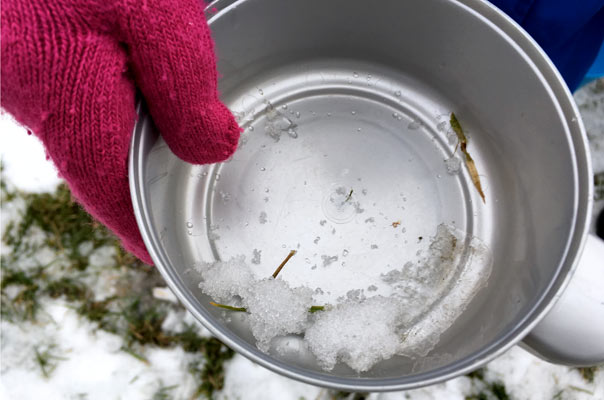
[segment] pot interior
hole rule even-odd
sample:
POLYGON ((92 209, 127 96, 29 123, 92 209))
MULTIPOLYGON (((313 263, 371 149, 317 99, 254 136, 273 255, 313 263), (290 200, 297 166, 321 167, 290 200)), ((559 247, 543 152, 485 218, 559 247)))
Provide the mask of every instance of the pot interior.
MULTIPOLYGON (((477 1, 413 0, 384 0, 376 4, 350 0, 308 1, 251 0, 235 2, 210 19, 219 59, 221 96, 244 128, 239 149, 228 162, 210 166, 189 165, 177 159, 145 119, 139 125, 146 135, 143 176, 148 237, 165 278, 181 293, 190 310, 226 342, 254 360, 294 377, 331 386, 387 388, 418 384, 473 365, 515 340, 549 290, 561 268, 567 268, 566 256, 577 216, 577 164, 570 124, 550 83, 559 83, 549 64, 518 30, 486 4, 477 1), (411 261, 421 268, 441 223, 461 236, 453 268, 475 268, 449 288, 480 277, 467 301, 459 303, 444 295, 427 308, 441 307, 441 317, 460 308, 450 327, 437 335, 434 347, 426 354, 397 355, 361 373, 341 362, 327 372, 297 334, 274 340, 268 352, 258 350, 245 313, 228 312, 209 305, 211 299, 200 291, 199 265, 244 254, 257 277, 268 277, 291 249, 298 250, 280 274, 280 279, 314 289, 320 304, 336 304, 352 290, 359 289, 362 296, 389 295, 383 276, 411 261), (463 128, 485 195, 484 204, 473 183, 448 118, 454 111, 463 128), (502 30, 502 26, 522 40, 524 49, 502 30)), ((421 325, 421 333, 436 329, 434 321, 421 325)))

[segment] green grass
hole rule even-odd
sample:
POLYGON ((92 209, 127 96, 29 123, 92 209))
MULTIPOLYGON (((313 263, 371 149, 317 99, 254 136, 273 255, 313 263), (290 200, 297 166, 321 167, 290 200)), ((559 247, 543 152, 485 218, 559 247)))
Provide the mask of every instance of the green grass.
POLYGON ((480 368, 465 375, 477 383, 481 390, 477 393, 465 397, 465 400, 489 400, 493 399, 502 400, 511 400, 503 383, 498 381, 492 382, 488 382, 485 378, 485 368, 480 368))
POLYGON ((168 400, 172 399, 170 392, 177 387, 177 385, 167 386, 163 386, 163 384, 162 384, 159 389, 155 392, 151 399, 152 400, 168 400))
POLYGON ((330 396, 332 400, 365 400, 369 394, 370 393, 358 392, 335 391, 330 393, 330 396))
POLYGON ((56 355, 51 352, 55 347, 55 345, 52 345, 41 351, 39 347, 34 347, 35 359, 44 377, 48 379, 57 366, 57 362, 61 360, 65 360, 66 358, 56 355))
POLYGON ((30 320, 34 320, 40 307, 38 296, 40 286, 38 282, 43 273, 42 268, 38 268, 28 271, 24 271, 12 268, 3 256, 1 262, 0 301, 0 313, 3 318, 9 321, 16 322, 30 320), (9 292, 17 292, 14 296, 9 295, 9 292))
POLYGON ((586 382, 590 384, 594 382, 595 374, 597 372, 598 368, 597 366, 594 366, 590 367, 581 367, 577 368, 577 369, 581 376, 586 382))
MULTIPOLYGON (((217 339, 201 337, 194 326, 186 325, 179 332, 165 331, 162 326, 169 311, 183 312, 182 306, 155 300, 152 295, 152 287, 163 284, 163 280, 155 268, 147 266, 123 250, 114 236, 106 229, 97 223, 72 199, 68 188, 61 184, 54 193, 34 194, 11 190, 3 180, 0 187, 3 204, 17 202, 21 211, 19 217, 6 225, 2 240, 8 252, 2 259, 0 288, 2 323, 36 322, 43 298, 63 299, 82 317, 96 324, 99 329, 118 335, 124 339, 123 351, 143 362, 149 363, 145 355, 146 347, 172 348, 177 346, 193 356, 189 369, 199 384, 194 398, 210 398, 224 385, 224 365, 235 353, 217 339), (91 271, 90 254, 106 245, 114 249, 113 261, 101 268, 110 268, 120 276, 115 280, 116 294, 104 299, 97 299, 92 289, 83 283, 97 278, 101 267, 95 266, 91 271), (47 265, 31 266, 37 255, 49 250, 57 257, 47 265)), ((36 361, 44 376, 50 376, 62 358, 55 348, 34 347, 36 361)), ((173 386, 160 386, 152 399, 170 399, 173 386)))
POLYGON ((87 268, 89 253, 115 240, 104 227, 97 223, 76 203, 71 198, 71 194, 66 185, 60 185, 54 193, 25 193, 16 191, 10 192, 3 187, 4 198, 21 199, 25 205, 20 221, 16 223, 9 223, 3 236, 4 243, 12 248, 12 258, 25 254, 33 254, 38 248, 32 247, 26 239, 36 228, 42 231, 45 237, 44 245, 60 254, 64 255, 74 269, 83 270, 87 268), (85 253, 81 253, 81 245, 86 242, 91 243, 90 250, 85 253))

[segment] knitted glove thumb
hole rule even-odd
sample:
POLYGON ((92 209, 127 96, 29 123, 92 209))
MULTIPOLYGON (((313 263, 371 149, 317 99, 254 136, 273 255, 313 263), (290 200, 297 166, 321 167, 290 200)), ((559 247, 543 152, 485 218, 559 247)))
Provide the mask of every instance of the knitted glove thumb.
POLYGON ((203 14, 202 3, 195 0, 120 0, 116 1, 56 0, 3 0, 1 14, 1 105, 42 140, 50 157, 70 187, 74 196, 86 210, 120 237, 126 249, 149 264, 151 260, 142 240, 134 216, 129 192, 127 164, 129 145, 135 119, 135 87, 140 88, 148 104, 152 116, 167 143, 176 155, 188 162, 207 163, 224 160, 235 151, 240 130, 231 114, 218 98, 213 44, 203 14))

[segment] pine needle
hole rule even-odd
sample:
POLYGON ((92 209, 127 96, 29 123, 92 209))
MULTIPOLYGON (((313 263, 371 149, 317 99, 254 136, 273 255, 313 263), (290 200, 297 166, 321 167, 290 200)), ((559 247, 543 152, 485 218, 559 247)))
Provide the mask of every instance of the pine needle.
POLYGON ((296 250, 291 250, 289 254, 287 256, 278 267, 275 271, 272 276, 274 278, 276 278, 282 269, 292 256, 296 254, 296 250))
MULTIPOLYGON (((243 307, 235 307, 227 305, 221 304, 211 301, 208 303, 213 306, 225 309, 231 311, 243 312, 247 312, 247 309, 243 307)), ((289 260, 292 256, 296 254, 296 250, 291 250, 290 252, 275 271, 272 276, 276 278, 279 273, 284 266, 289 260)), ((308 309, 310 313, 314 313, 318 311, 324 311, 325 307, 323 306, 312 306, 308 309)))
POLYGON ((227 305, 217 303, 213 302, 210 302, 210 305, 228 310, 232 311, 245 312, 247 311, 247 309, 243 307, 235 307, 227 305))

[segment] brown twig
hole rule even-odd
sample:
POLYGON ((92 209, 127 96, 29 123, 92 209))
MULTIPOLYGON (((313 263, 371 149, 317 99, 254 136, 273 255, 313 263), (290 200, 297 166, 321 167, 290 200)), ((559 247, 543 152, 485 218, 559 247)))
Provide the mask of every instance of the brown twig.
POLYGON ((274 278, 276 278, 284 266, 289 260, 292 256, 296 254, 296 250, 291 250, 289 254, 287 256, 278 267, 275 271, 272 276, 274 278))

